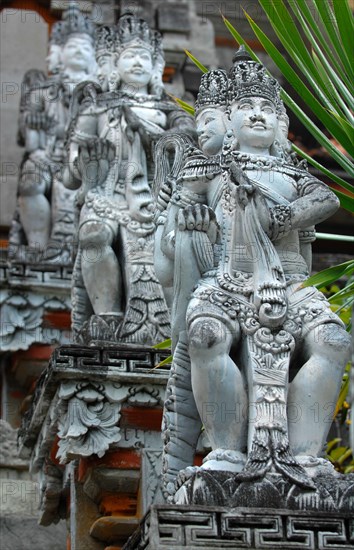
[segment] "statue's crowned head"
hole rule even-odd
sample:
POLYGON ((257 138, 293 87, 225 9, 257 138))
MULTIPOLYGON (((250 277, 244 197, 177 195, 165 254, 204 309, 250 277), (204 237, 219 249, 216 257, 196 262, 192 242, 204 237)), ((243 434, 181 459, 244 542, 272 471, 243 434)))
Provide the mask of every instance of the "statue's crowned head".
POLYGON ((229 73, 230 85, 229 98, 231 127, 238 144, 237 148, 249 152, 253 151, 266 152, 277 156, 280 143, 286 142, 287 126, 288 119, 284 105, 280 97, 281 87, 277 80, 270 75, 262 64, 254 61, 242 45, 233 57, 233 66, 229 73))
POLYGON ((208 155, 214 155, 221 149, 226 128, 225 125, 225 113, 228 106, 229 84, 229 80, 226 72, 219 69, 209 71, 202 76, 195 107, 196 127, 199 144, 204 153, 208 155))
POLYGON ((262 97, 272 102, 279 114, 284 111, 284 106, 280 96, 280 86, 277 80, 268 74, 265 68, 262 64, 255 62, 249 55, 244 46, 241 46, 234 56, 233 61, 233 66, 229 72, 230 84, 230 104, 243 98, 256 97, 262 97))
POLYGON ((153 31, 145 21, 129 13, 120 18, 116 26, 99 27, 96 34, 96 57, 99 68, 98 73, 98 78, 103 88, 107 89, 110 82, 110 88, 119 88, 119 84, 130 85, 132 95, 136 89, 147 86, 152 94, 161 95, 163 87, 162 80, 162 75, 164 67, 164 61, 161 36, 157 31, 153 31))
POLYGON ((91 20, 83 15, 80 10, 77 2, 73 1, 68 4, 68 8, 64 11, 62 21, 58 22, 53 25, 50 38, 49 49, 47 60, 48 64, 48 68, 50 72, 58 72, 59 68, 73 72, 80 72, 93 73, 95 69, 94 48, 94 43, 95 27, 91 20))

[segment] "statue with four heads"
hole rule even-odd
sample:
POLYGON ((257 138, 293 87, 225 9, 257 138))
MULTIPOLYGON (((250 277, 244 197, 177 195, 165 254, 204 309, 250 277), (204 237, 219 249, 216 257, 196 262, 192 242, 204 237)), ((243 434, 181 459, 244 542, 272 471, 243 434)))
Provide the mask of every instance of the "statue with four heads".
MULTIPOLYGON (((174 495, 177 473, 191 464, 202 424, 213 448, 200 468, 212 472, 232 472, 239 482, 262 479, 268 472, 276 472, 293 484, 312 490, 311 468, 316 469, 326 438, 349 352, 350 341, 341 321, 331 310, 323 294, 314 288, 302 286, 311 268, 311 242, 315 239, 314 225, 331 216, 338 207, 338 200, 329 188, 310 174, 302 163, 297 163, 289 151, 287 136, 288 121, 277 82, 240 47, 229 74, 219 70, 203 74, 196 106, 196 121, 200 150, 177 137, 168 146, 159 143, 157 157, 175 154, 172 168, 157 176, 159 193, 155 259, 156 271, 165 286, 173 289, 172 320, 172 340, 174 355, 164 412, 164 476, 167 495, 174 495), (177 164, 180 171, 170 176, 177 164)), ((175 499, 183 504, 185 497, 182 486, 175 499)))

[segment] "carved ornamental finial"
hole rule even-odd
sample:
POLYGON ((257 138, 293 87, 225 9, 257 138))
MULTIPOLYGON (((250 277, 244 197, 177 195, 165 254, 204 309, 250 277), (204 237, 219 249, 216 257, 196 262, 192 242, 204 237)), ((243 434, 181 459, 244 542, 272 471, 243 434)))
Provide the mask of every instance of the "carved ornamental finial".
POLYGON ((201 110, 209 106, 226 106, 228 101, 229 85, 229 80, 226 71, 218 69, 216 70, 212 70, 202 75, 199 91, 195 105, 195 110, 196 114, 201 110))

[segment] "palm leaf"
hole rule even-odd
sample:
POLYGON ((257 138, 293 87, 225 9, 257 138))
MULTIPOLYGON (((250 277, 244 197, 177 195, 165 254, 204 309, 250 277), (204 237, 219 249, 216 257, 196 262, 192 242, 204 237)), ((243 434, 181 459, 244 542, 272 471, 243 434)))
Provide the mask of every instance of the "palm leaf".
POLYGON ((325 287, 331 284, 343 276, 347 276, 351 275, 354 271, 354 260, 349 260, 349 261, 333 266, 322 271, 312 276, 304 282, 302 283, 301 287, 315 286, 320 288, 325 287))
POLYGON ((284 58, 280 52, 260 28, 247 13, 245 13, 250 25, 261 44, 293 87, 294 87, 314 113, 350 154, 354 157, 354 145, 335 118, 331 116, 328 112, 315 97, 290 65, 284 58))
POLYGON ((195 111, 194 107, 180 99, 170 94, 168 94, 179 106, 189 114, 192 116, 194 116, 195 111))
POLYGON ((196 58, 187 50, 184 50, 186 54, 197 67, 204 73, 208 72, 208 69, 196 58))

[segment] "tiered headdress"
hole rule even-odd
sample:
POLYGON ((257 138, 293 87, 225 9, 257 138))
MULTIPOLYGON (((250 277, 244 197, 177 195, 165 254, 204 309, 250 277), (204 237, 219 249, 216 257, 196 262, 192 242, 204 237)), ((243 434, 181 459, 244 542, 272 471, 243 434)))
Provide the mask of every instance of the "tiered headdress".
POLYGON ((226 71, 219 69, 206 72, 202 76, 195 107, 195 115, 203 109, 209 106, 218 107, 227 106, 228 102, 229 88, 229 81, 226 71))
POLYGON ((95 38, 95 44, 96 58, 106 53, 115 53, 117 50, 117 30, 116 26, 101 26, 97 28, 95 38))
POLYGON ((64 45, 72 35, 84 34, 91 38, 92 42, 94 42, 95 26, 90 19, 84 16, 80 10, 77 1, 71 1, 63 14, 62 21, 57 22, 53 25, 50 37, 50 44, 64 45))
POLYGON ((151 30, 147 22, 131 14, 126 14, 119 19, 117 25, 113 26, 104 26, 99 28, 96 32, 96 58, 105 53, 115 53, 119 54, 128 47, 141 47, 148 50, 154 59, 163 57, 162 44, 162 38, 159 32, 151 30))
POLYGON ((236 101, 242 98, 256 96, 263 97, 272 101, 275 105, 278 113, 284 112, 284 106, 280 96, 280 86, 277 80, 270 76, 263 65, 252 60, 250 56, 243 45, 242 45, 236 53, 233 59, 233 66, 229 72, 230 86, 230 102, 236 101))

